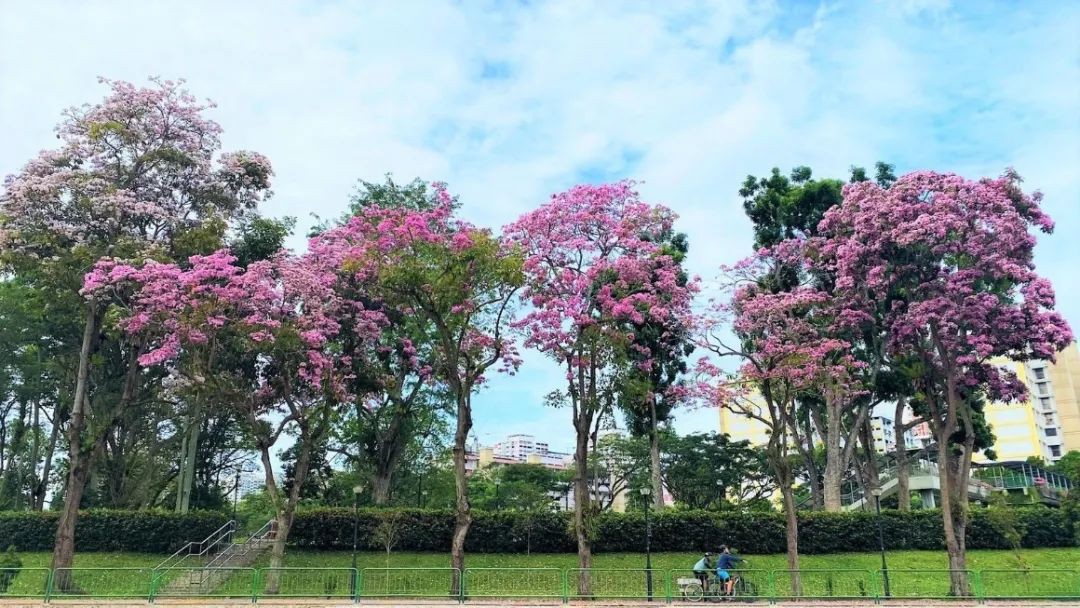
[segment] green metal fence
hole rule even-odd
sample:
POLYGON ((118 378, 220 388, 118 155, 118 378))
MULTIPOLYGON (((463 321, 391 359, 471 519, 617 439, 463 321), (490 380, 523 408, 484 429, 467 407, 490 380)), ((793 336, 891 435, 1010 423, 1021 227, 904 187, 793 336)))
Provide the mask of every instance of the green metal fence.
POLYGON ((151 598, 153 588, 154 570, 149 568, 58 568, 53 571, 46 598, 101 598, 105 599, 118 598, 151 598))
POLYGON ((992 569, 979 571, 981 599, 1068 599, 1080 597, 1080 571, 1057 569, 1040 570, 1036 569, 992 569))
POLYGON ((953 576, 966 581, 970 593, 960 595, 960 597, 979 598, 979 582, 977 574, 970 570, 926 569, 890 569, 886 571, 877 571, 882 597, 909 599, 955 599, 959 596, 951 594, 953 576), (885 581, 887 577, 889 593, 884 595, 885 581))
POLYGON ((453 568, 363 568, 359 574, 359 597, 380 598, 404 598, 459 599, 459 595, 453 592, 453 584, 458 572, 453 568))
POLYGON ((52 572, 49 568, 37 567, 27 567, 12 571, 0 570, 0 578, 6 579, 6 584, 0 592, 0 598, 44 598, 47 594, 52 572))
POLYGON ((257 573, 253 568, 230 568, 170 568, 165 576, 155 576, 151 598, 254 598, 256 589, 255 585, 257 573))
POLYGON ((473 598, 563 598, 565 594, 565 571, 557 568, 466 568, 464 572, 464 599, 473 598))
MULTIPOLYGON (((0 576, 12 576, 0 597, 42 598, 46 601, 68 599, 238 598, 242 599, 297 598, 352 600, 387 598, 465 602, 470 600, 527 599, 555 602, 625 600, 679 603, 718 599, 719 586, 714 580, 706 590, 691 572, 684 570, 513 568, 468 568, 461 572, 451 568, 366 568, 358 572, 351 568, 181 568, 156 571, 148 568, 24 568, 12 574, 0 571, 0 576), (461 581, 462 593, 455 591, 455 581, 461 581)), ((864 600, 868 601, 956 599, 951 593, 953 575, 962 575, 969 587, 968 600, 1080 599, 1080 570, 997 569, 954 571, 934 569, 893 569, 888 571, 807 569, 803 570, 735 570, 739 602, 772 602, 796 599, 864 600), (795 593, 791 584, 797 575, 801 589, 795 593)))
POLYGON ((772 590, 770 595, 774 598, 787 599, 809 598, 818 599, 871 599, 877 596, 874 576, 870 570, 850 569, 803 569, 798 571, 790 570, 776 570, 772 572, 772 590))
POLYGON ((653 569, 593 569, 570 569, 566 571, 566 597, 570 600, 605 599, 629 599, 661 601, 668 601, 670 597, 668 582, 670 580, 669 571, 653 569))
POLYGON ((310 568, 289 567, 259 569, 255 585, 255 597, 310 598, 332 599, 339 598, 356 598, 358 586, 357 571, 351 568, 310 568))

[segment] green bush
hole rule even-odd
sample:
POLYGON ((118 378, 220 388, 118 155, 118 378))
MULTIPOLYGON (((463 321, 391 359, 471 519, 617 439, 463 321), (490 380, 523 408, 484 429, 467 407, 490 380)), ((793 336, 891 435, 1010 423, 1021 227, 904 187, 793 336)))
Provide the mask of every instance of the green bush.
MULTIPOLYGON (((671 510, 652 513, 652 550, 690 552, 713 550, 725 543, 746 554, 782 553, 786 549, 785 522, 783 514, 764 512, 745 513, 671 510)), ((504 511, 496 513, 476 512, 466 545, 467 551, 480 553, 571 552, 577 550, 569 513, 528 513, 504 511)), ((875 514, 868 512, 832 513, 800 512, 800 552, 810 554, 878 550, 878 524, 875 514)), ((306 549, 339 550, 351 548, 353 517, 351 509, 318 509, 298 512, 289 541, 306 549)), ((941 514, 938 510, 922 510, 905 513, 889 510, 882 513, 885 542, 888 549, 939 550, 944 548, 941 514)), ((452 511, 403 509, 397 551, 448 551, 455 520, 452 511)), ((1022 547, 1048 547, 1075 546, 1070 519, 1064 511, 1043 507, 1014 508, 1022 547)), ((605 512, 596 517, 594 528, 594 550, 598 552, 643 552, 646 527, 644 512, 617 513, 605 512)), ((1005 531, 986 509, 972 508, 967 544, 970 549, 997 549, 1013 547, 1005 531)), ((381 551, 375 531, 380 521, 377 510, 361 509, 359 513, 359 547, 366 551, 381 551)))
POLYGON ((0 594, 4 594, 8 592, 11 584, 21 571, 23 565, 22 561, 16 553, 14 545, 9 545, 6 552, 0 558, 0 594))
MULTIPOLYGON (((182 514, 160 511, 91 510, 80 514, 76 527, 76 552, 117 551, 168 554, 190 541, 200 541, 227 522, 227 516, 217 512, 197 512, 182 514)), ((25 551, 52 551, 59 513, 54 512, 0 512, 0 539, 25 551)))

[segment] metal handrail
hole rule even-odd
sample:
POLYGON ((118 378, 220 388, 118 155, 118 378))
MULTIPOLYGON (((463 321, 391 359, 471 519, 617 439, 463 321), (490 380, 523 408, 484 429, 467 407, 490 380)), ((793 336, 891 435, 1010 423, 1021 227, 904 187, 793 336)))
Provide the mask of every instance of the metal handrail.
POLYGON ((219 567, 219 562, 224 562, 235 556, 243 556, 250 552, 255 545, 263 542, 273 537, 276 532, 276 520, 272 519, 242 543, 235 543, 231 545, 223 551, 219 552, 204 568, 208 570, 219 567))
POLYGON ((189 542, 183 546, 153 569, 156 570, 168 570, 177 566, 187 558, 193 555, 204 556, 214 547, 227 538, 231 539, 236 530, 236 521, 231 519, 200 542, 189 542))

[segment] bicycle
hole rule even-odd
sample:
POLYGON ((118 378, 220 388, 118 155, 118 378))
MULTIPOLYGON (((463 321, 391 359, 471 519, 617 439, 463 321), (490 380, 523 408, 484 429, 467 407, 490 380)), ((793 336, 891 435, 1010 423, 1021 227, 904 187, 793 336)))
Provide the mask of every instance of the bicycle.
POLYGON ((710 573, 708 580, 708 591, 704 588, 700 579, 696 578, 677 578, 676 583, 684 600, 690 602, 734 600, 738 596, 748 594, 747 586, 738 572, 731 572, 732 582, 730 594, 726 590, 726 582, 719 579, 714 573, 710 573))

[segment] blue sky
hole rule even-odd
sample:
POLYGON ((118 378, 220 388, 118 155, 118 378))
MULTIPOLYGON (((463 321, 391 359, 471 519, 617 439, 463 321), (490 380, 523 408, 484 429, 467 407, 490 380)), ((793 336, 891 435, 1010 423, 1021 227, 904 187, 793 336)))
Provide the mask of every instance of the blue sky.
MULTIPOLYGON (((55 144, 52 128, 64 107, 101 98, 97 75, 143 82, 150 75, 187 79, 191 92, 219 103, 212 116, 225 127, 225 149, 253 149, 269 155, 278 174, 269 214, 298 216, 302 235, 312 213, 333 217, 342 209, 357 177, 376 180, 383 174, 447 181, 464 203, 463 213, 476 223, 497 227, 573 183, 635 177, 645 199, 673 207, 691 240, 690 266, 705 279, 749 251, 750 233, 736 191, 745 175, 809 164, 819 176, 845 176, 850 165, 886 160, 902 171, 929 168, 982 177, 1015 165, 1031 188, 1041 189, 1059 229, 1038 246, 1038 268, 1054 281, 1065 316, 1080 327, 1080 38, 1080 2, 951 2, 940 0, 820 2, 358 2, 37 2, 6 3, 0 26, 0 173, 11 173, 38 150, 55 144)), ((483 443, 513 432, 534 432, 561 448, 572 444, 568 412, 542 408, 541 396, 561 385, 560 374, 540 356, 530 355, 519 377, 496 379, 476 400, 477 435, 483 443)), ((715 411, 681 413, 677 423, 682 430, 715 429, 715 411)))

